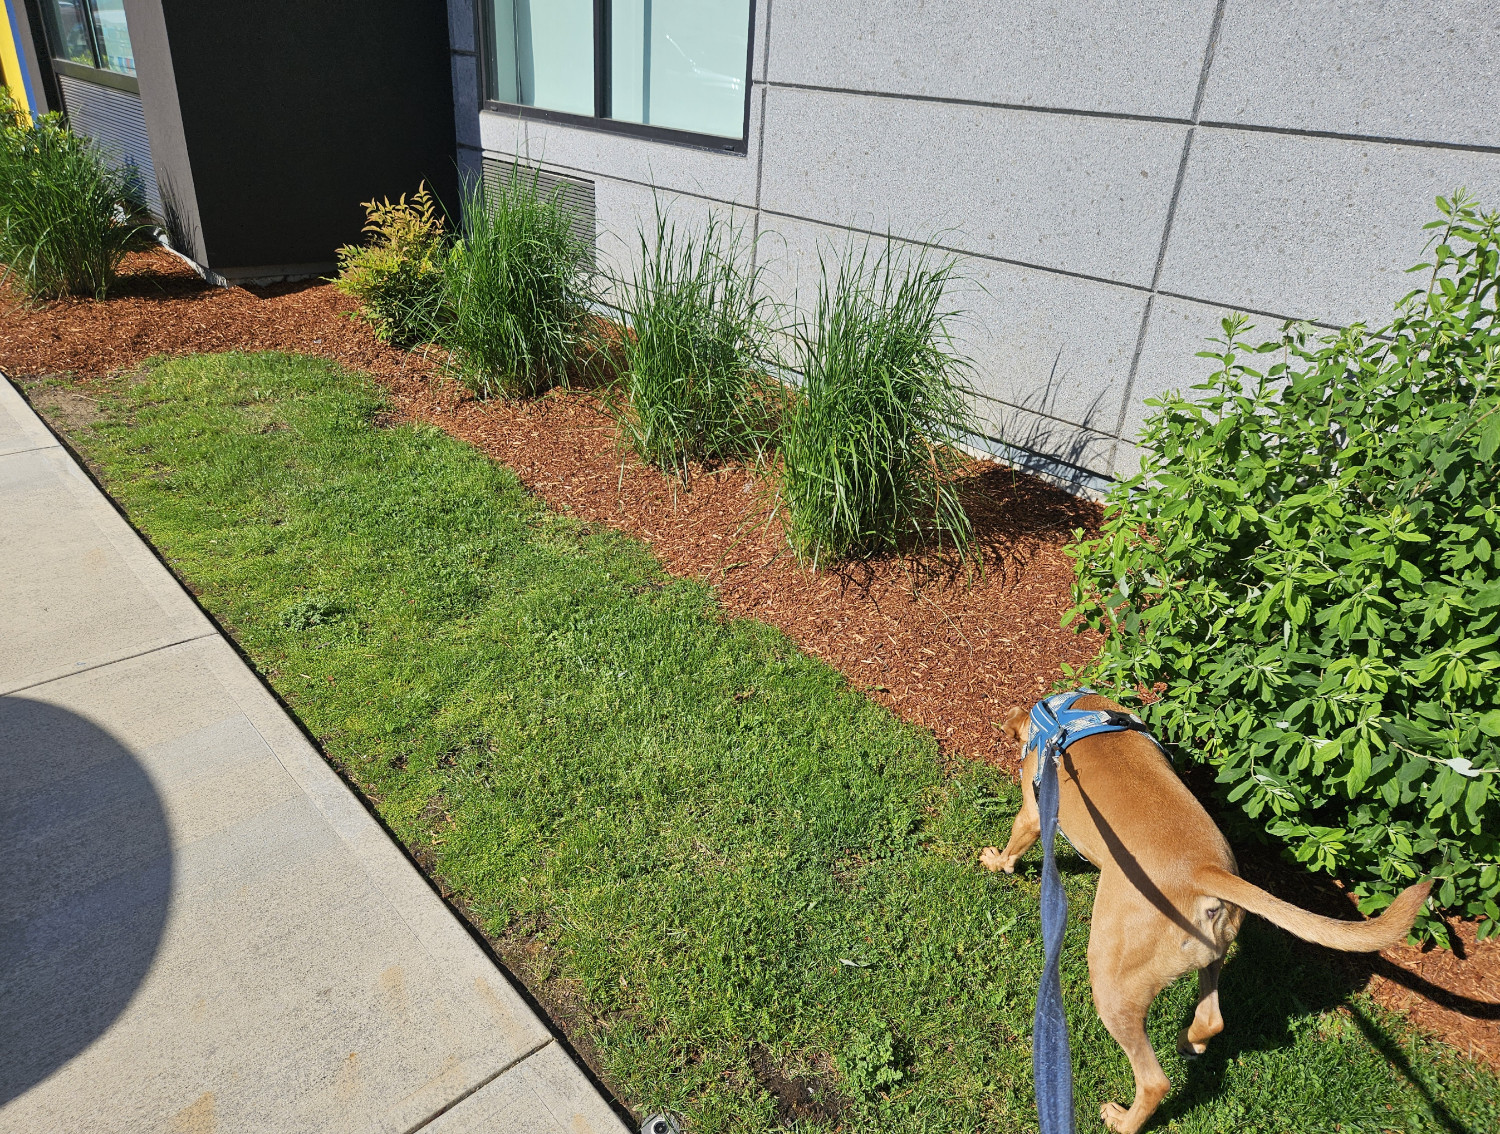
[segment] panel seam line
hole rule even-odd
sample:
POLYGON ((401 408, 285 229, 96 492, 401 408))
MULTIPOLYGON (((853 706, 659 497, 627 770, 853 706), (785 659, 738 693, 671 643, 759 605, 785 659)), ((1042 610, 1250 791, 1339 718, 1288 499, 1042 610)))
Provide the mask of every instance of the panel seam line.
POLYGON ((1195 126, 1217 130, 1268 133, 1313 138, 1411 147, 1500 154, 1500 145, 1403 137, 1399 136, 1322 130, 1301 127, 1219 120, 1200 121, 1197 106, 1190 117, 1150 114, 969 99, 959 97, 849 88, 818 84, 752 79, 753 83, 771 88, 869 98, 1058 116, 1182 126, 1195 126))
POLYGON ((550 1044, 555 1042, 554 1037, 548 1034, 541 1042, 504 1064, 487 1077, 459 1095, 448 1103, 407 1129, 403 1134, 416 1134, 478 1092, 491 1084, 526 1060, 537 1054, 550 1044))
POLYGON ((1209 32, 1192 109, 1191 121, 1184 137, 1177 175, 1168 205, 1158 254, 1121 400, 1120 408, 1113 434, 1116 439, 1111 448, 1109 459, 1112 475, 1121 443, 1152 315, 1155 301, 1158 294, 1176 214, 1188 167, 1193 140, 1198 127, 1212 64, 1218 41, 1227 0, 1217 0, 1209 32))
MULTIPOLYGON (((765 0, 764 41, 762 47, 762 71, 757 144, 756 176, 753 207, 751 249, 751 269, 753 274, 758 268, 758 248, 762 211, 761 204, 765 145, 766 141, 765 126, 768 96, 765 79, 769 72, 772 8, 773 0, 765 0)), ((753 89, 754 79, 752 74, 751 79, 753 89)))
POLYGON ((28 449, 14 450, 6 453, 0 454, 0 458, 16 456, 43 451, 49 449, 62 449, 61 445, 55 441, 49 444, 41 444, 28 449))

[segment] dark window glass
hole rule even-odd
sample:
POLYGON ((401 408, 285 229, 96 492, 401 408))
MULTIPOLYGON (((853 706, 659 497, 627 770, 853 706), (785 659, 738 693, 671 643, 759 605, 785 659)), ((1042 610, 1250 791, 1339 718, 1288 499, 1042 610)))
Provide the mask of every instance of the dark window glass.
POLYGON ((90 17, 85 0, 44 0, 51 50, 56 57, 86 66, 97 66, 90 29, 90 17))

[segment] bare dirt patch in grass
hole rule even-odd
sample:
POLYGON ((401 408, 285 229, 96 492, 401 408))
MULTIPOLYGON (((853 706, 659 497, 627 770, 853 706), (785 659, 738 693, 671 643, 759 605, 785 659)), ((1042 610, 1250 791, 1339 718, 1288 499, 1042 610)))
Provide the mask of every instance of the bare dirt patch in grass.
POLYGON ((65 432, 87 429, 103 417, 97 398, 73 389, 56 386, 38 386, 31 400, 37 411, 57 428, 65 432))

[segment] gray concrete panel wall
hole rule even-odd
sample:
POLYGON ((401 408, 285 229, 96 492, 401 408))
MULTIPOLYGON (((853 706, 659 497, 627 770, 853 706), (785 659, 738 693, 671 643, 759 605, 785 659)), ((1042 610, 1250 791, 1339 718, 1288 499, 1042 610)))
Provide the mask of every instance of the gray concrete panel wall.
POLYGON ((461 155, 515 156, 596 183, 601 265, 627 271, 637 255, 636 225, 649 221, 654 192, 689 222, 716 206, 745 220, 778 295, 806 302, 816 284, 818 256, 885 232, 956 258, 961 273, 959 343, 975 362, 985 447, 1014 446, 1036 455, 1039 466, 1088 490, 1135 471, 1146 398, 1202 380, 1212 365, 1195 356, 1226 314, 1243 310, 1268 337, 1289 317, 1336 327, 1358 320, 1380 325, 1413 281, 1403 270, 1421 258, 1434 197, 1463 185, 1500 208, 1500 7, 1491 0, 1096 0, 1063 6, 1048 0, 931 0, 919 5, 852 0, 757 0, 747 153, 726 153, 482 110, 459 66, 477 67, 472 0, 449 0, 461 155))
POLYGON ((850 0, 780 0, 776 5, 769 80, 776 83, 1005 106, 1183 118, 1190 113, 1206 39, 1215 9, 1214 0, 1120 0, 1114 3, 1062 4, 1049 0, 933 0, 918 5, 850 0))

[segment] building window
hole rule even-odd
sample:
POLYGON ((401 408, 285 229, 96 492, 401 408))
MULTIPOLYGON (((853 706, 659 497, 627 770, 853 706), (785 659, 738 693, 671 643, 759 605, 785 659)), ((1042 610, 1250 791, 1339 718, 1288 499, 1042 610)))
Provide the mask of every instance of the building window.
POLYGON ((485 0, 487 59, 487 102, 500 109, 541 111, 545 117, 591 120, 588 124, 743 149, 748 111, 748 80, 752 0, 485 0))
POLYGON ((136 75, 135 63, 126 21, 123 0, 41 0, 51 51, 55 58, 84 67, 131 77, 136 75))

